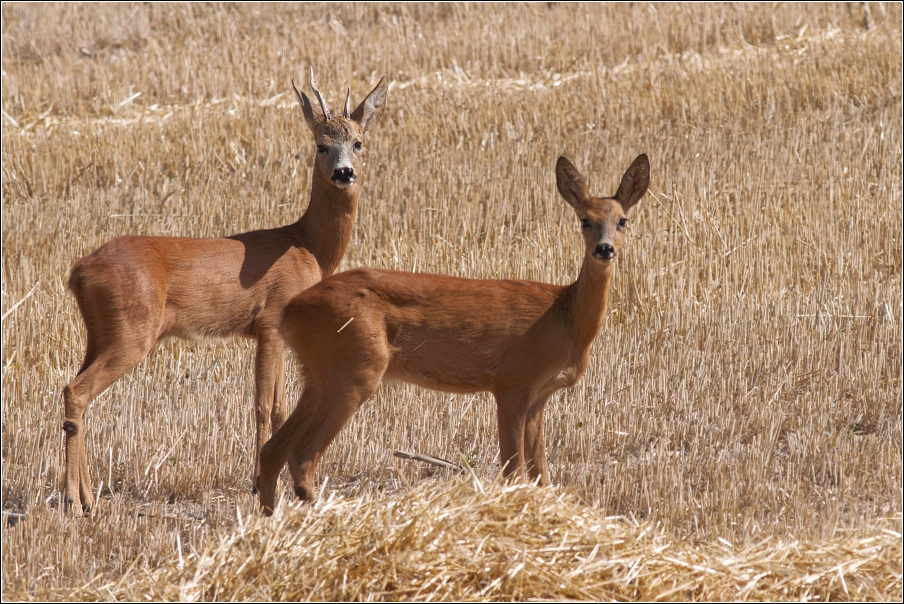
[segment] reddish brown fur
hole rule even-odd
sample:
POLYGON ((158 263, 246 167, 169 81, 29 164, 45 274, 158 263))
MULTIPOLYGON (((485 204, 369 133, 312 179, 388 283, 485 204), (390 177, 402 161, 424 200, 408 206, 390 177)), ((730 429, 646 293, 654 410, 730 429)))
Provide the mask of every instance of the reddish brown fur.
POLYGON ((297 495, 303 499, 314 498, 313 474, 322 454, 350 417, 384 379, 405 381, 438 390, 463 393, 489 391, 496 397, 502 465, 507 476, 526 468, 531 478, 544 485, 549 483, 542 422, 546 402, 553 392, 576 383, 588 365, 590 345, 601 327, 607 305, 614 259, 625 238, 625 214, 645 192, 649 181, 649 162, 643 154, 627 169, 615 198, 590 198, 582 177, 564 157, 559 159, 556 172, 559 191, 581 218, 586 250, 578 280, 569 287, 515 280, 491 281, 360 268, 330 277, 294 298, 284 310, 280 331, 298 356, 305 376, 305 389, 295 411, 262 450, 259 483, 262 509, 269 514, 274 508, 277 475, 287 459, 297 495))
POLYGON ((298 95, 306 121, 318 146, 309 205, 303 216, 293 224, 274 229, 255 231, 219 239, 129 236, 114 239, 76 263, 68 280, 87 328, 87 350, 81 370, 63 390, 66 439, 66 470, 65 487, 68 500, 89 510, 93 502, 83 429, 83 415, 93 399, 148 354, 158 340, 169 335, 187 338, 242 336, 256 339, 255 384, 256 439, 254 469, 258 465, 257 454, 269 435, 267 419, 275 432, 286 417, 284 356, 285 346, 277 331, 281 310, 292 297, 335 271, 347 246, 353 226, 359 192, 359 179, 338 184, 332 179, 337 165, 360 168, 362 152, 354 145, 379 118, 386 98, 387 81, 385 77, 352 114, 328 120, 300 91, 298 95))

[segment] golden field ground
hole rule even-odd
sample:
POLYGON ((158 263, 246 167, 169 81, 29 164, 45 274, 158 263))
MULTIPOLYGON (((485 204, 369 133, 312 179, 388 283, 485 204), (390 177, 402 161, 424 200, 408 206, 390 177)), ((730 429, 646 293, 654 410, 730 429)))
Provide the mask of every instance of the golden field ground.
MULTIPOLYGON (((2 593, 6 599, 267 599, 901 599, 902 570, 902 10, 896 3, 872 8, 873 29, 863 29, 860 7, 841 5, 573 5, 555 3, 513 6, 9 5, 2 7, 2 593), (489 395, 454 396, 396 384, 385 384, 338 436, 320 466, 321 499, 315 506, 282 506, 273 519, 260 519, 251 489, 253 346, 249 341, 165 342, 92 404, 86 416, 88 453, 99 502, 91 517, 64 513, 59 504, 63 470, 62 389, 81 364, 86 334, 65 279, 75 260, 122 233, 212 237, 295 222, 306 206, 314 149, 289 81, 305 81, 310 64, 331 106, 339 108, 347 85, 358 101, 385 74, 392 80, 386 112, 369 136, 357 226, 342 267, 370 266, 480 278, 526 278, 562 284, 575 279, 583 254, 577 219, 554 189, 554 161, 565 153, 587 177, 593 193, 611 195, 632 158, 645 151, 653 166, 651 189, 636 208, 614 281, 613 302, 584 379, 549 402, 545 426, 553 489, 499 485, 494 403, 489 395), (392 456, 398 448, 471 463, 462 477, 392 456)), ((290 369, 290 407, 302 386, 290 369)))

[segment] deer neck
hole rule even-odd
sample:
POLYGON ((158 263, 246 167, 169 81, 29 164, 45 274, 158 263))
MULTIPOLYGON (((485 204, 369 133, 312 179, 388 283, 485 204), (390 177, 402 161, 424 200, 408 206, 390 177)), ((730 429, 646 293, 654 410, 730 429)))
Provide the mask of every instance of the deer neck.
POLYGON ((315 258, 324 277, 333 274, 337 268, 346 250, 353 229, 360 187, 356 184, 347 189, 340 189, 323 181, 315 172, 309 204, 303 216, 294 224, 289 227, 302 246, 306 248, 315 258))
POLYGON ((588 255, 584 260, 578 279, 571 287, 571 305, 570 326, 574 340, 579 350, 586 351, 601 329, 609 299, 611 281, 614 270, 614 264, 602 265, 588 255))

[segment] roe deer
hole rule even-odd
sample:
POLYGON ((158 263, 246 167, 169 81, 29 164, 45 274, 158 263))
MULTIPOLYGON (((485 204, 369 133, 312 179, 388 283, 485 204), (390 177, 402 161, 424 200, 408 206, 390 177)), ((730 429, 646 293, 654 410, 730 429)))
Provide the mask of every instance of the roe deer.
POLYGON ((362 403, 371 396, 383 379, 405 381, 436 390, 461 393, 491 391, 496 398, 502 467, 505 475, 526 471, 543 486, 549 483, 543 428, 544 405, 555 391, 575 384, 588 366, 590 345, 600 330, 608 301, 614 263, 625 238, 628 211, 648 190, 650 167, 646 155, 639 155, 625 173, 614 198, 591 198, 582 176, 566 158, 560 157, 556 167, 557 187, 563 198, 574 208, 580 221, 585 245, 584 261, 577 281, 567 286, 516 280, 481 280, 360 268, 329 277, 294 298, 285 308, 279 330, 299 359, 306 383, 297 408, 261 450, 258 483, 263 513, 273 513, 278 473, 287 459, 297 497, 308 501, 315 496, 313 474, 326 448, 362 403))
POLYGON ((114 239, 74 264, 68 283, 87 328, 87 346, 83 366, 63 391, 66 439, 65 502, 88 509, 94 504, 84 439, 83 415, 95 397, 147 356, 157 341, 166 336, 188 338, 242 336, 256 339, 255 378, 256 439, 253 482, 258 465, 259 449, 268 438, 268 418, 274 431, 285 421, 285 345, 277 332, 282 308, 294 296, 335 271, 345 251, 352 231, 360 189, 358 176, 363 159, 363 135, 376 124, 386 103, 388 80, 384 77, 354 111, 350 111, 350 88, 341 117, 333 117, 314 82, 312 69, 310 83, 319 103, 319 109, 292 84, 316 144, 310 200, 304 215, 295 223, 278 228, 254 231, 219 239, 131 236, 114 239))

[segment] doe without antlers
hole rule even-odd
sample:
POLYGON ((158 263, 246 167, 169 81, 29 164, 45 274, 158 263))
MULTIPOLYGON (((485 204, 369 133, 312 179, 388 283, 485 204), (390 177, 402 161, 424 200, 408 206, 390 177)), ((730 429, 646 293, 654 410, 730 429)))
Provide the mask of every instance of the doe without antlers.
POLYGON ((647 191, 650 169, 647 157, 641 154, 628 168, 614 197, 591 197, 582 175, 565 157, 559 158, 555 172, 560 195, 576 212, 585 246, 583 262, 576 282, 566 286, 519 280, 474 280, 447 276, 368 269, 356 269, 329 277, 294 298, 285 308, 279 330, 298 357, 304 376, 304 389, 295 411, 261 450, 258 485, 264 514, 274 511, 278 473, 287 461, 298 498, 309 500, 315 497, 314 472, 325 450, 356 410, 374 393, 382 379, 404 381, 432 389, 460 393, 491 391, 496 399, 501 463, 506 476, 524 472, 541 484, 549 483, 543 428, 544 407, 554 391, 574 385, 588 366, 590 346, 604 322, 615 261, 625 240, 628 212, 647 191))

